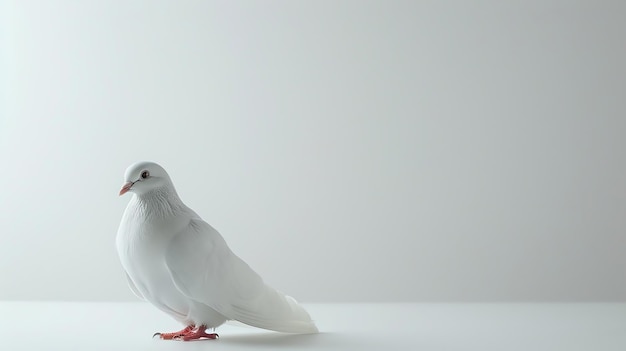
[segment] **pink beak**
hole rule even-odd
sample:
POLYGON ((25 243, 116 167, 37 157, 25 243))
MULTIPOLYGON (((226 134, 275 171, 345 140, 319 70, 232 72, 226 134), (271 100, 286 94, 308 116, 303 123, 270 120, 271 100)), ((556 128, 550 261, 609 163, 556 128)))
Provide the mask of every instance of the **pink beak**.
POLYGON ((119 193, 119 197, 120 196, 124 194, 129 191, 134 184, 134 182, 127 182, 121 189, 119 193))

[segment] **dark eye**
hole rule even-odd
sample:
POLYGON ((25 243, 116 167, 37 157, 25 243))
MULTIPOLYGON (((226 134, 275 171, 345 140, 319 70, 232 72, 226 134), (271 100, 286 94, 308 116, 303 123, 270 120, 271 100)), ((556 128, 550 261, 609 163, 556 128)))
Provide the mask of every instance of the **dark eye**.
POLYGON ((141 178, 144 179, 148 178, 150 174, 149 173, 147 170, 144 170, 141 174, 141 178))

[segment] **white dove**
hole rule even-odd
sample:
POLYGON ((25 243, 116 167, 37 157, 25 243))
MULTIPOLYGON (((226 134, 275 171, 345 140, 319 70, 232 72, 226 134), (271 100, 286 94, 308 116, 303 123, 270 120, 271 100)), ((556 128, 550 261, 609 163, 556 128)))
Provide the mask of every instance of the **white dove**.
POLYGON ((214 333, 207 333, 207 329, 214 329, 228 320, 235 320, 256 327, 287 333, 316 333, 318 329, 305 309, 294 300, 264 283, 261 277, 242 260, 232 252, 221 235, 181 201, 166 171, 154 162, 139 162, 130 166, 125 173, 125 182, 119 194, 134 193, 123 215, 116 238, 116 244, 121 263, 127 274, 129 286, 137 296, 146 300, 162 311, 167 313, 185 325, 184 329, 171 333, 154 333, 164 339, 193 340, 203 338, 215 339, 219 336, 214 333))

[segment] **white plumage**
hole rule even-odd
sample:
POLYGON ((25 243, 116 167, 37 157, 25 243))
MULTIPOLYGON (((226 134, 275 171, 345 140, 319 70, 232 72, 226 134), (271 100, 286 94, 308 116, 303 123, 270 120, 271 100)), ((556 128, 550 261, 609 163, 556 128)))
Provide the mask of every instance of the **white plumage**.
POLYGON ((292 298, 265 284, 261 277, 242 260, 232 252, 220 234, 181 201, 166 171, 160 165, 150 162, 139 162, 129 167, 124 175, 126 182, 119 195, 129 192, 134 193, 122 217, 116 240, 120 260, 127 274, 130 288, 137 295, 191 328, 195 326, 214 328, 229 320, 235 320, 256 327, 287 333, 314 333, 318 330, 307 312, 292 298))

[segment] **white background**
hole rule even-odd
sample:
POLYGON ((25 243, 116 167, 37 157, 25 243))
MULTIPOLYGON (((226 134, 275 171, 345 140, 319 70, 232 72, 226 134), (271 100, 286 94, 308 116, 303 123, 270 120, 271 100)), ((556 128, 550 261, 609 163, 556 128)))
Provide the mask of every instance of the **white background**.
POLYGON ((138 160, 156 160, 168 170, 183 200, 223 234, 232 248, 274 286, 305 302, 385 301, 623 301, 626 294, 626 44, 626 3, 617 1, 328 1, 2 1, 0 149, 0 299, 135 300, 125 283, 114 245, 117 225, 129 197, 117 197, 126 166, 138 160))

